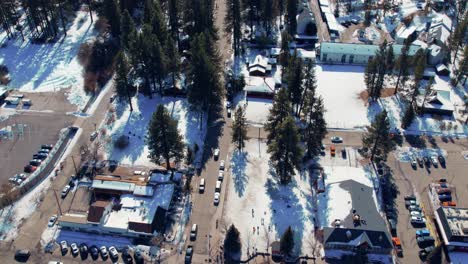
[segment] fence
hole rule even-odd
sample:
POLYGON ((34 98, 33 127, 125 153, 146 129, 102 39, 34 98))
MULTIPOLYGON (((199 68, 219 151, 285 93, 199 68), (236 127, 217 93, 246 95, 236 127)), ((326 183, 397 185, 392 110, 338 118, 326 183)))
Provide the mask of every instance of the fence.
POLYGON ((78 129, 74 128, 68 128, 62 130, 56 144, 50 152, 48 156, 35 172, 33 172, 23 184, 13 189, 8 193, 4 195, 0 198, 0 209, 12 204, 13 203, 18 200, 36 186, 37 182, 38 183, 48 176, 52 168, 56 164, 51 164, 51 161, 57 158, 55 155, 59 150, 63 150, 63 142, 73 134, 78 129))

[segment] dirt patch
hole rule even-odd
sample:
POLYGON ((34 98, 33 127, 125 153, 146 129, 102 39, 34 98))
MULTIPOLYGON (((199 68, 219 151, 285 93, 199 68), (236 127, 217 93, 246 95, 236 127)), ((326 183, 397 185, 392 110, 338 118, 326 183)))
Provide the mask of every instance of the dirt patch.
MULTIPOLYGON (((389 97, 394 95, 395 89, 396 88, 384 88, 381 93, 381 94, 380 98, 384 98, 389 97)), ((359 98, 365 102, 366 103, 368 102, 369 96, 367 90, 365 90, 359 93, 359 98)))

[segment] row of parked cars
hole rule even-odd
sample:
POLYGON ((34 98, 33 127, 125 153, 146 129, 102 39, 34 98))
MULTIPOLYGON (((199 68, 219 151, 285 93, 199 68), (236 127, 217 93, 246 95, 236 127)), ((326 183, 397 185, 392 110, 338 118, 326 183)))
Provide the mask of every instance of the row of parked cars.
POLYGON ((24 172, 27 173, 31 173, 35 171, 42 163, 48 156, 50 152, 53 148, 53 145, 47 144, 43 144, 45 145, 41 145, 41 147, 38 152, 33 155, 33 159, 29 161, 29 162, 24 168, 24 172))
POLYGON ((437 192, 438 198, 440 202, 443 206, 456 206, 456 203, 452 201, 452 190, 447 183, 447 179, 440 179, 435 185, 435 186, 434 190, 437 192))
POLYGON ((411 159, 411 165, 413 169, 417 169, 418 165, 421 169, 425 166, 430 169, 431 165, 435 168, 438 168, 439 164, 443 167, 445 167, 445 159, 443 155, 434 155, 430 156, 422 156, 424 157, 418 156, 412 156, 411 159))
MULTIPOLYGON (((77 245, 77 243, 71 243, 69 247, 67 241, 60 241, 60 248, 62 255, 66 255, 70 249, 71 254, 76 257, 76 256, 80 255, 83 260, 87 258, 89 254, 93 260, 97 260, 101 256, 102 260, 106 261, 109 257, 114 263, 118 262, 119 254, 116 247, 112 246, 109 247, 103 246, 100 247, 93 245, 89 247, 84 243, 77 245)), ((141 252, 139 250, 135 250, 133 258, 132 257, 128 248, 124 248, 121 253, 122 259, 124 263, 133 263, 133 259, 135 260, 135 263, 144 263, 144 258, 141 252)))

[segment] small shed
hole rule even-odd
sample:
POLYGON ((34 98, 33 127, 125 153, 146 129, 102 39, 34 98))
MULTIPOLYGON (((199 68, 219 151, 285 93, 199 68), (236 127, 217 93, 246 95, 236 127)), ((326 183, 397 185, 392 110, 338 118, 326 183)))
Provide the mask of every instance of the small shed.
POLYGON ((442 64, 438 64, 437 66, 436 64, 436 71, 438 75, 444 76, 448 76, 450 74, 450 70, 448 69, 446 65, 442 64))

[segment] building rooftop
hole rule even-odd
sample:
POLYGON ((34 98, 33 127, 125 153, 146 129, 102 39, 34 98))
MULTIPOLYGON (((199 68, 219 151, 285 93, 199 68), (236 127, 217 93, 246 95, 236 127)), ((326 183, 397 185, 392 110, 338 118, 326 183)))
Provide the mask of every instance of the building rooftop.
POLYGON ((111 190, 129 192, 133 192, 135 188, 135 184, 133 183, 116 181, 108 180, 103 180, 95 179, 92 184, 92 188, 97 189, 111 190))
MULTIPOLYGON (((369 56, 374 56, 379 48, 379 45, 358 44, 352 43, 340 43, 326 42, 322 42, 320 49, 321 53, 332 53, 349 54, 369 56)), ((394 44, 393 43, 394 55, 399 56, 404 45, 394 44)), ((419 46, 411 45, 408 52, 409 56, 414 56, 420 48, 419 46)))
POLYGON ((59 222, 68 222, 80 224, 87 224, 87 215, 85 214, 75 214, 67 213, 59 217, 59 222))
POLYGON ((468 243, 468 208, 444 207, 440 207, 437 211, 436 218, 438 222, 443 228, 442 236, 445 243, 446 244, 464 243, 466 247, 468 243))
POLYGON ((388 249, 392 248, 392 244, 386 232, 384 231, 376 231, 359 229, 347 228, 324 228, 324 243, 329 245, 332 244, 343 244, 350 245, 356 247, 362 244, 367 243, 370 247, 375 248, 381 248, 388 249))

